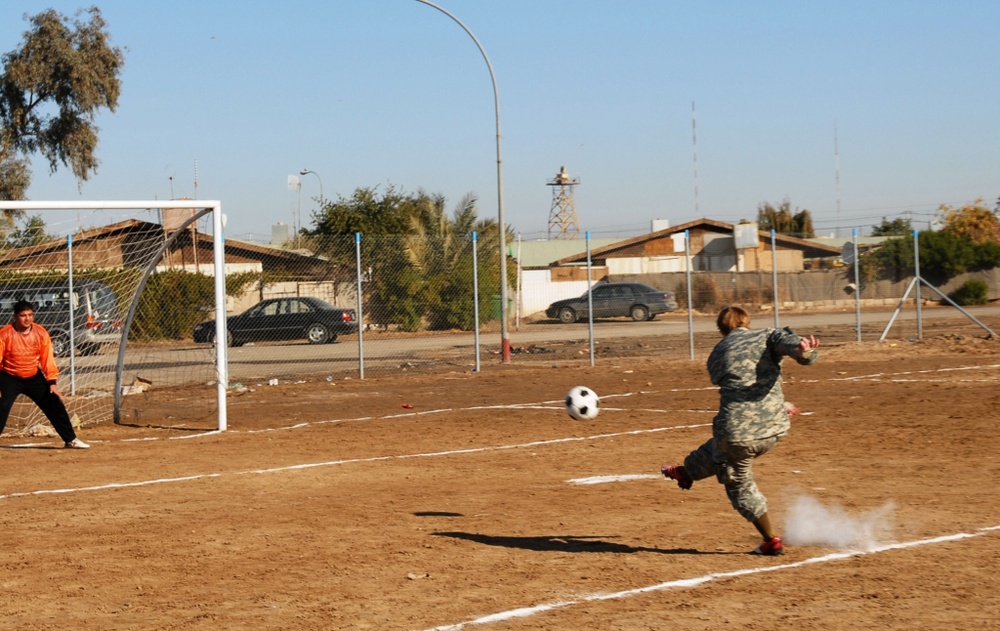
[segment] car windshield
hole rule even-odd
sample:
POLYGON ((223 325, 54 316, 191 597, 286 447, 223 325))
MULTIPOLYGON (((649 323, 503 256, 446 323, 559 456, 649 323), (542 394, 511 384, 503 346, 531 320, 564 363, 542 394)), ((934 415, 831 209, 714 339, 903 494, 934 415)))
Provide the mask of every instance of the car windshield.
POLYGON ((85 302, 89 304, 91 313, 95 317, 112 317, 116 311, 115 296, 112 290, 105 285, 96 285, 85 290, 85 302))

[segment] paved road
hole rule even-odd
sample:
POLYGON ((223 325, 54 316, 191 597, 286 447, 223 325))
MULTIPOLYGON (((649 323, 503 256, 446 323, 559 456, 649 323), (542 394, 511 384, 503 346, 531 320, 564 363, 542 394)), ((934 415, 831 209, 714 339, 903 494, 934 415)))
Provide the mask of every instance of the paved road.
MULTIPOLYGON (((688 335, 688 321, 685 315, 669 315, 650 322, 640 323, 619 320, 615 321, 610 320, 597 323, 594 328, 595 339, 608 338, 631 338, 655 335, 688 335)), ((516 345, 588 338, 588 327, 586 323, 571 325, 554 324, 546 322, 528 325, 510 333, 512 344, 516 345)), ((813 328, 841 326, 850 331, 856 331, 857 320, 855 312, 820 312, 809 313, 779 314, 779 324, 803 332, 813 328)), ((862 327, 883 330, 893 316, 892 310, 865 312, 861 314, 862 327)), ((992 319, 992 327, 995 332, 1000 316, 1000 305, 968 308, 969 313, 986 324, 992 319)), ((964 318, 962 314, 954 308, 936 307, 925 307, 920 314, 924 320, 944 318, 964 318)), ((696 316, 691 323, 694 333, 716 332, 715 316, 696 316)), ((908 322, 917 320, 917 312, 912 306, 901 311, 896 318, 895 322, 908 322)), ((774 319, 772 314, 754 315, 752 326, 774 326, 774 319)), ((499 344, 499 334, 485 334, 480 337, 483 345, 492 348, 499 344)))
MULTIPOLYGON (((343 337, 336 344, 310 345, 305 343, 252 345, 229 349, 229 379, 235 381, 301 374, 359 374, 359 346, 357 336, 343 337)), ((408 336, 365 332, 364 341, 366 375, 380 374, 411 364, 426 363, 431 356, 453 356, 456 366, 473 365, 475 337, 473 333, 408 336)), ((207 382, 214 379, 213 354, 207 345, 180 344, 170 347, 130 348, 127 354, 126 385, 137 374, 160 385, 207 382)), ((688 319, 682 315, 667 315, 650 322, 604 321, 594 324, 595 340, 626 339, 668 335, 688 336, 688 319)), ((509 332, 514 349, 562 341, 589 340, 587 323, 569 325, 545 322, 524 325, 509 332)), ((848 337, 856 330, 855 314, 851 312, 781 314, 779 323, 804 333, 811 329, 843 326, 848 337)), ((482 365, 493 363, 501 340, 498 331, 480 334, 480 356, 482 365)), ((892 310, 863 312, 861 321, 866 332, 884 330, 892 315, 892 310)), ((116 357, 112 355, 77 358, 77 369, 111 371, 116 357)), ((1000 306, 969 308, 970 313, 996 330, 1000 327, 1000 306)), ((923 320, 964 317, 956 309, 945 307, 929 307, 921 310, 923 320)), ((700 316, 693 319, 694 333, 715 332, 714 316, 700 316)), ((914 307, 906 307, 896 318, 912 331, 917 314, 914 307)), ((754 318, 754 326, 770 326, 774 324, 773 316, 759 315, 754 318)))

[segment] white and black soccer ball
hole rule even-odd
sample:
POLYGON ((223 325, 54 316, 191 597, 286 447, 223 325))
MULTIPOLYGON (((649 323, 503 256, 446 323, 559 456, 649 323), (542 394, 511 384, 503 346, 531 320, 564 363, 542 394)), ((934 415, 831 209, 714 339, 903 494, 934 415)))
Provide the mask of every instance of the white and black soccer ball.
POLYGON ((595 419, 599 412, 599 396, 590 388, 583 386, 575 386, 567 394, 565 400, 565 404, 567 412, 573 419, 583 421, 595 419))

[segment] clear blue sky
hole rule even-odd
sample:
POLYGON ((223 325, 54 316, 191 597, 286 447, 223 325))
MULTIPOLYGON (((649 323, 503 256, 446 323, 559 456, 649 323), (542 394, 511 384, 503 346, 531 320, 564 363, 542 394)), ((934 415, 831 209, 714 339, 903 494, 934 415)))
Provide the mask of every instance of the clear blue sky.
MULTIPOLYGON (((547 183, 563 165, 582 182, 575 199, 582 228, 599 237, 644 233, 656 217, 677 224, 702 216, 729 222, 754 218, 759 204, 789 198, 794 208, 811 210, 819 234, 880 223, 882 217, 908 217, 924 229, 939 204, 961 204, 982 197, 992 207, 1000 193, 1000 78, 996 66, 1000 1, 683 2, 671 0, 435 0, 472 29, 491 59, 499 89, 506 221, 526 238, 545 236, 552 198, 547 183), (697 197, 692 129, 692 102, 697 114, 697 197)), ((33 200, 167 199, 184 196, 221 200, 228 216, 227 235, 267 242, 277 221, 294 225, 299 197, 287 187, 287 177, 307 167, 319 174, 302 176, 301 224, 308 225, 322 186, 326 198, 349 197, 356 187, 387 187, 444 194, 450 208, 469 191, 479 196, 480 216, 497 217, 497 196, 494 98, 487 67, 471 38, 445 14, 414 0, 251 1, 171 0, 0 2, 0 53, 16 49, 28 25, 21 17, 52 7, 67 15, 96 1, 116 44, 127 49, 121 100, 115 114, 100 114, 99 173, 79 188, 66 168, 50 176, 45 161, 34 160, 33 200)), ((76 226, 46 214, 52 232, 65 234, 76 226)))

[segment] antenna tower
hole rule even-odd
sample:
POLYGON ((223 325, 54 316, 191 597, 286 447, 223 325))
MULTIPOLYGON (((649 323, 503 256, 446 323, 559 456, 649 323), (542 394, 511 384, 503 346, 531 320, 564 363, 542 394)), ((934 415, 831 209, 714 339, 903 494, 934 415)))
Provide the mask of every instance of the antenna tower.
POLYGON ((579 233, 579 221, 577 216, 574 195, 574 187, 580 184, 579 178, 571 179, 564 165, 554 179, 548 181, 547 185, 552 187, 552 202, 548 224, 548 239, 572 239, 577 237, 579 233))
POLYGON ((695 215, 700 217, 700 206, 698 180, 697 140, 696 127, 696 119, 695 102, 692 100, 692 130, 693 152, 694 182, 695 215))
POLYGON ((836 199, 836 225, 835 236, 839 236, 841 228, 840 185, 840 166, 839 153, 838 130, 837 123, 835 119, 834 136, 835 177, 836 199))

